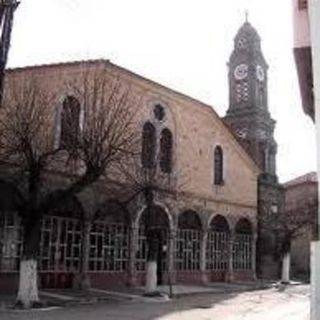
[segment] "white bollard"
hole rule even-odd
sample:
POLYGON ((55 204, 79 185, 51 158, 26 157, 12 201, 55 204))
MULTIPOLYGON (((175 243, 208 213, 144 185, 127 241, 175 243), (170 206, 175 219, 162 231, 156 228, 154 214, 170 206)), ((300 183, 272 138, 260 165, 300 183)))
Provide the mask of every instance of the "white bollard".
POLYGON ((147 264, 146 283, 146 293, 152 293, 156 291, 157 289, 157 263, 154 261, 148 261, 147 264))
POLYGON ((286 252, 288 253, 285 253, 282 262, 282 277, 281 282, 285 284, 289 284, 290 282, 290 252, 286 252))

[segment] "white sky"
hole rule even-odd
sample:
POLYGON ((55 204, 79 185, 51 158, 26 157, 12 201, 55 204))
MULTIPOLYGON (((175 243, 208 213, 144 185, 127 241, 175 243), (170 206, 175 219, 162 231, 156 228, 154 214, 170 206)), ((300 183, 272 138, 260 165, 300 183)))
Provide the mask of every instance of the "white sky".
POLYGON ((9 62, 9 67, 84 59, 106 58, 117 64, 155 81, 212 105, 222 117, 228 108, 228 88, 226 63, 232 50, 234 36, 244 20, 245 9, 249 9, 249 19, 261 36, 264 54, 270 66, 269 79, 269 108, 273 118, 277 121, 276 137, 279 147, 277 160, 279 177, 281 182, 316 169, 315 148, 315 129, 312 122, 302 111, 292 50, 292 17, 291 0, 108 0, 22 0, 16 13, 9 62))

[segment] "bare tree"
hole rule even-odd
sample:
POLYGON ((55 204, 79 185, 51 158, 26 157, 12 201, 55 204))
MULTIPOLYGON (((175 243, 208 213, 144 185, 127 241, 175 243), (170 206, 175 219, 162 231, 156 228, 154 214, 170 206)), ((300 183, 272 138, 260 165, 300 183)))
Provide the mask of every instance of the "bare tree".
MULTIPOLYGON (((135 152, 137 141, 135 114, 135 108, 136 100, 128 88, 123 85, 117 80, 110 80, 104 70, 84 70, 81 79, 68 84, 72 86, 81 104, 81 113, 78 118, 79 122, 71 117, 76 115, 71 100, 66 108, 63 120, 61 117, 61 136, 60 143, 54 142, 54 124, 52 110, 54 96, 42 86, 41 79, 36 77, 14 81, 9 81, 4 102, 4 107, 1 111, 0 129, 1 137, 0 153, 2 161, 14 168, 21 178, 20 183, 24 190, 24 201, 19 211, 22 218, 23 231, 23 254, 20 265, 20 277, 17 301, 24 307, 30 307, 39 301, 37 282, 37 260, 39 249, 42 216, 54 207, 62 204, 81 192, 85 192, 92 184, 102 180, 110 174, 112 166, 118 162, 124 157, 135 152), (56 170, 69 175, 64 188, 55 190, 48 186, 48 176, 52 176, 56 170)), ((86 266, 81 268, 86 273, 86 266)))
POLYGON ((278 255, 281 259, 282 263, 281 281, 284 283, 290 283, 290 250, 292 241, 298 237, 307 229, 314 231, 316 227, 316 215, 318 204, 316 199, 304 199, 306 200, 293 209, 270 210, 261 217, 261 224, 265 232, 269 232, 276 235, 276 250, 278 255))

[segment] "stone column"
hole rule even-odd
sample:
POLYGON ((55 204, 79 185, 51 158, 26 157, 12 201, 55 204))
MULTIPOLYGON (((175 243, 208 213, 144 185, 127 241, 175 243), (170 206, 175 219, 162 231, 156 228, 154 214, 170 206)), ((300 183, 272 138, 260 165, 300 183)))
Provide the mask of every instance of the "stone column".
POLYGON ((252 238, 252 253, 251 251, 252 258, 251 256, 252 261, 252 265, 253 279, 255 281, 257 280, 256 265, 256 248, 257 238, 257 234, 255 231, 252 238))
POLYGON ((84 227, 84 249, 83 254, 84 252, 83 267, 83 271, 84 273, 88 272, 89 268, 89 260, 90 242, 91 223, 91 221, 86 221, 84 227))
POLYGON ((206 270, 206 253, 207 243, 208 233, 208 229, 207 229, 203 231, 201 235, 201 242, 200 251, 201 249, 200 256, 200 263, 201 279, 201 283, 206 284, 209 282, 206 270))
POLYGON ((168 246, 169 244, 168 251, 168 284, 174 284, 176 281, 175 260, 176 252, 175 253, 176 245, 176 239, 177 233, 175 229, 174 230, 170 230, 169 237, 168 246))
POLYGON ((137 285, 137 281, 136 260, 136 253, 138 249, 138 245, 139 229, 134 226, 131 226, 129 232, 129 252, 128 273, 128 285, 131 286, 135 286, 137 285))
POLYGON ((229 248, 228 253, 229 257, 228 266, 228 270, 226 280, 229 282, 233 282, 234 280, 233 260, 233 247, 235 239, 235 234, 233 230, 230 233, 229 244, 229 248))
POLYGON ((82 289, 87 290, 91 287, 91 283, 89 273, 88 275, 89 267, 89 259, 90 243, 91 221, 88 219, 86 219, 83 224, 81 232, 82 232, 81 254, 81 259, 80 272, 76 274, 73 284, 73 287, 77 289, 82 289))

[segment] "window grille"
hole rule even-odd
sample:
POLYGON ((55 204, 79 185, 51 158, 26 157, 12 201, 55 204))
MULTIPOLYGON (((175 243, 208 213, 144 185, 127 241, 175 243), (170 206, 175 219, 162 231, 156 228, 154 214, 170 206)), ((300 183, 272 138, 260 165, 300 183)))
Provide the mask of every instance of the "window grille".
POLYGON ((147 253, 147 244, 145 232, 145 230, 142 226, 139 228, 138 245, 138 249, 135 256, 136 260, 136 270, 139 271, 145 271, 146 269, 147 253))
POLYGON ((100 222, 94 224, 91 229, 90 236, 90 245, 89 268, 90 271, 96 271, 119 272, 127 270, 127 267, 129 255, 129 236, 128 227, 123 224, 109 224, 100 222))
POLYGON ((206 250, 206 270, 227 270, 228 266, 229 254, 229 234, 226 232, 210 231, 208 234, 206 250))
POLYGON ((44 216, 42 224, 40 252, 40 266, 39 264, 40 271, 52 271, 74 272, 78 271, 80 266, 81 244, 81 225, 79 220, 61 217, 51 216, 44 216))
POLYGON ((248 270, 252 269, 252 235, 244 234, 236 234, 233 245, 233 267, 236 271, 236 269, 241 270, 248 270))
POLYGON ((236 84, 236 99, 238 103, 245 102, 247 102, 249 97, 249 87, 248 82, 244 81, 241 82, 236 84))
POLYGON ((20 221, 20 219, 16 213, 12 212, 1 212, 0 215, 0 271, 18 271, 19 269, 20 258, 22 253, 22 227, 20 221))
POLYGON ((180 271, 191 271, 200 269, 200 254, 201 232, 197 230, 180 229, 177 233, 176 250, 176 269, 180 271))

